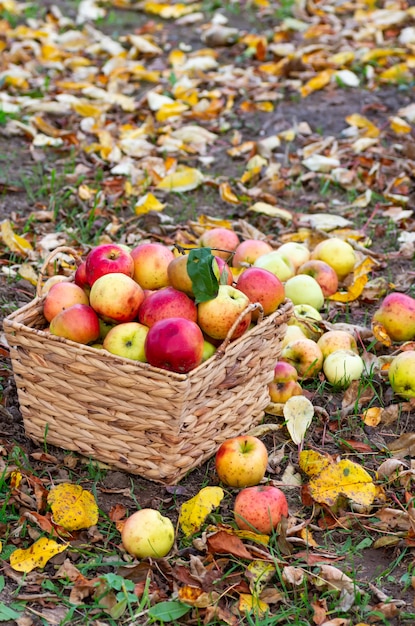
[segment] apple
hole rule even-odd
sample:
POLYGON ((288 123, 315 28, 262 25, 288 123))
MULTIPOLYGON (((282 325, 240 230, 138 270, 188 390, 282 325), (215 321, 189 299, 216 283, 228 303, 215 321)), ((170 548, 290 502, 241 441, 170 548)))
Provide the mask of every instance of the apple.
POLYGON ((221 482, 232 487, 245 487, 257 485, 264 478, 268 462, 268 454, 266 446, 259 438, 249 435, 242 435, 225 440, 219 447, 215 456, 215 463, 216 471, 221 482))
POLYGON ((134 271, 134 262, 130 253, 120 246, 116 244, 111 243, 98 245, 89 252, 85 260, 85 275, 87 283, 91 287, 98 278, 106 274, 113 273, 122 273, 132 278, 134 271))
POLYGON ((309 248, 305 245, 298 242, 290 241, 281 245, 277 248, 277 252, 284 257, 289 259, 293 266, 296 273, 301 265, 306 262, 310 259, 310 252, 309 248))
POLYGON ((85 344, 95 342, 99 337, 100 332, 98 316, 91 306, 84 304, 74 304, 68 308, 64 309, 53 318, 50 324, 49 329, 51 334, 71 340, 78 343, 85 344))
POLYGON ((268 386, 271 401, 277 403, 285 403, 288 399, 294 395, 302 395, 302 390, 301 386, 298 382, 298 373, 295 367, 289 363, 284 361, 277 361, 277 362, 274 368, 274 377, 272 382, 268 386))
POLYGON ((151 558, 161 558, 166 556, 170 551, 173 546, 175 538, 175 533, 172 521, 167 516, 162 516, 160 512, 151 508, 145 508, 137 511, 127 518, 122 527, 121 534, 122 545, 127 552, 132 556, 140 559, 151 558))
POLYGON ((396 355, 391 362, 388 373, 388 378, 394 393, 406 399, 415 397, 415 350, 407 350, 396 355))
POLYGON ((203 353, 202 358, 202 362, 204 362, 210 358, 216 352, 217 348, 214 344, 209 341, 205 339, 204 340, 203 353))
POLYGON ((288 320, 288 325, 295 325, 300 328, 305 336, 316 341, 319 339, 323 332, 320 328, 317 322, 323 319, 318 310, 307 304, 300 304, 293 307, 293 316, 288 320))
POLYGON ((42 296, 46 295, 52 286, 57 283, 63 282, 67 282, 72 281, 72 277, 58 274, 56 275, 50 276, 43 284, 41 288, 41 296, 42 296))
POLYGON ((49 322, 59 313, 75 304, 80 304, 89 305, 89 299, 84 290, 73 282, 62 281, 58 281, 50 287, 46 294, 43 305, 43 314, 46 320, 49 322))
POLYGON ((218 256, 214 256, 213 266, 213 270, 216 277, 219 283, 220 284, 224 284, 233 285, 234 279, 231 268, 225 260, 218 256))
POLYGON ((351 350, 345 349, 340 349, 331 353, 324 359, 323 370, 326 378, 331 384, 345 388, 349 386, 352 380, 358 380, 362 375, 364 367, 364 363, 359 354, 351 350))
POLYGON ((307 304, 313 307, 318 311, 324 306, 324 296, 320 286, 314 278, 306 274, 298 274, 288 279, 285 283, 285 293, 287 298, 291 299, 294 305, 307 304))
POLYGON ((279 488, 269 485, 259 485, 242 489, 238 494, 235 500, 234 507, 234 515, 236 523, 239 529, 254 531, 261 534, 270 535, 279 525, 283 517, 288 517, 288 503, 285 495, 279 488))
POLYGON ((122 273, 108 273, 98 278, 92 285, 90 295, 90 305, 104 321, 120 323, 132 321, 137 317, 139 308, 144 299, 144 294, 142 289, 134 279, 122 273))
POLYGON ((274 274, 283 282, 295 275, 295 271, 294 267, 289 259, 284 257, 276 250, 275 250, 257 258, 252 266, 256 267, 266 269, 274 274))
POLYGON ((415 338, 415 299, 408 295, 398 292, 392 292, 385 297, 373 316, 373 322, 378 322, 383 325, 391 340, 395 342, 399 342, 411 340, 415 338))
MULTIPOLYGON (((187 268, 188 255, 181 255, 174 258, 169 264, 167 269, 168 273, 169 285, 193 298, 194 296, 192 281, 188 273, 187 268)), ((229 266, 222 258, 215 256, 214 258, 216 262, 213 263, 213 270, 219 282, 223 282, 232 285, 233 281, 233 277, 232 272, 229 266)))
POLYGON ((314 278, 320 286, 325 298, 337 292, 339 280, 335 271, 327 262, 317 259, 310 259, 297 268, 297 274, 307 274, 314 278))
POLYGON ((306 338, 305 334, 299 326, 295 325, 288 325, 285 332, 284 336, 281 341, 280 345, 282 349, 289 343, 297 339, 306 338))
POLYGON ((295 367, 289 363, 284 361, 278 360, 274 367, 274 382, 279 382, 298 381, 298 373, 295 367))
POLYGON ((105 322, 103 319, 99 318, 100 334, 99 338, 102 342, 104 340, 110 330, 114 327, 114 323, 105 322))
POLYGON ((131 253, 134 263, 134 280, 144 289, 155 290, 169 285, 168 268, 169 263, 175 258, 171 249, 159 243, 142 243, 132 249, 131 253))
POLYGON ((174 287, 168 286, 155 291, 146 297, 139 308, 138 313, 138 318, 139 322, 149 327, 153 326, 155 322, 172 317, 182 317, 197 322, 197 307, 194 301, 182 291, 177 290, 174 287))
MULTIPOLYGON (((248 296, 238 289, 228 285, 220 285, 216 297, 204 302, 198 303, 198 323, 203 332, 211 338, 224 340, 232 326, 245 309, 249 306, 250 302, 248 296)), ((231 337, 233 339, 240 337, 249 327, 252 317, 249 311, 242 319, 237 326, 231 337)))
POLYGON ((115 355, 134 360, 145 362, 146 360, 144 347, 146 338, 149 328, 141 323, 135 322, 126 322, 114 326, 107 334, 103 342, 103 348, 115 355))
POLYGON ((90 291, 90 285, 87 278, 86 271, 86 262, 84 259, 78 266, 75 272, 74 276, 74 280, 75 284, 79 286, 86 291, 88 295, 90 291))
POLYGON ((156 322, 149 330, 145 342, 145 353, 147 361, 152 365, 159 368, 185 374, 198 366, 202 362, 204 347, 204 338, 200 327, 194 322, 185 318, 173 317, 156 322))
MULTIPOLYGON (((242 272, 237 281, 237 289, 246 294, 252 303, 258 302, 262 305, 264 315, 268 315, 274 312, 285 299, 285 291, 284 286, 280 280, 272 273, 268 270, 256 267, 249 267, 242 272)), ((252 319, 257 319, 259 314, 258 310, 252 313, 252 319)))
POLYGON ((356 263, 356 255, 354 249, 348 242, 336 237, 332 237, 322 241, 311 251, 311 259, 317 259, 325 262, 335 270, 339 280, 342 280, 353 270, 356 263))
POLYGON ((248 239, 238 245, 235 250, 232 261, 232 266, 236 268, 244 267, 247 265, 253 265, 256 259, 263 255, 273 251, 273 249, 271 245, 264 240, 248 239))
POLYGON ((303 378, 312 378, 321 371, 323 364, 323 356, 320 348, 315 341, 304 337, 295 340, 285 345, 281 352, 280 360, 286 361, 295 367, 299 375, 303 378))
POLYGON ((217 227, 206 231, 199 237, 199 243, 201 247, 208 247, 212 249, 212 253, 216 256, 218 256, 225 260, 232 258, 232 254, 239 244, 240 243, 238 235, 232 230, 221 227, 217 227))
POLYGON ((324 357, 325 358, 334 351, 342 349, 351 350, 356 353, 358 352, 357 347, 357 343, 353 335, 347 331, 339 330, 331 330, 325 332, 317 341, 317 343, 321 349, 324 357))

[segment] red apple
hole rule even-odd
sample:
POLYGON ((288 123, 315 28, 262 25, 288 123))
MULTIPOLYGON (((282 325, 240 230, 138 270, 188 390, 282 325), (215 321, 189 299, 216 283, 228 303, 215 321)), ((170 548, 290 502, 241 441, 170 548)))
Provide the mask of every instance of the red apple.
POLYGON ((95 281, 91 288, 90 297, 90 303, 93 308, 102 319, 107 322, 115 322, 120 323, 133 321, 137 316, 139 308, 144 299, 144 294, 142 288, 130 277, 122 273, 110 273, 102 276, 95 281))
POLYGON ((232 230, 220 227, 205 231, 201 236, 199 242, 202 247, 207 247, 211 248, 213 254, 227 260, 232 258, 232 254, 240 242, 237 234, 232 230))
POLYGON ((175 257, 171 249, 164 245, 159 243, 144 243, 134 247, 131 253, 134 263, 134 278, 139 285, 144 289, 155 290, 169 285, 168 266, 175 257))
POLYGON ((312 259, 302 264, 297 270, 297 274, 306 274, 314 278, 320 286, 325 298, 337 292, 339 280, 335 271, 327 262, 317 259, 312 259))
POLYGON ((249 435, 242 435, 224 441, 219 447, 216 453, 215 460, 216 471, 220 480, 227 485, 233 487, 246 487, 256 485, 262 480, 265 474, 268 462, 268 454, 267 449, 263 442, 257 437, 249 435))
POLYGON ((75 284, 79 286, 83 289, 89 294, 90 289, 90 285, 87 278, 86 271, 86 261, 82 261, 76 270, 74 276, 74 280, 75 284))
POLYGON ((202 361, 204 349, 204 337, 198 325, 193 321, 183 318, 176 317, 158 321, 151 327, 147 335, 145 343, 145 354, 148 362, 152 365, 159 368, 181 373, 187 373, 199 365, 202 361))
POLYGON ((277 361, 277 362, 274 368, 274 380, 268 385, 271 401, 277 403, 285 403, 291 396, 298 395, 302 395, 302 390, 301 386, 298 382, 298 373, 295 367, 289 363, 284 361, 277 361))
POLYGON ((232 267, 243 267, 246 265, 253 265, 257 258, 263 255, 273 251, 272 245, 262 240, 248 239, 239 244, 236 249, 232 261, 232 267))
POLYGON ((100 334, 99 320, 97 314, 89 305, 81 304, 75 304, 63 310, 54 317, 50 324, 50 333, 82 344, 86 344, 91 343, 97 340, 100 334))
POLYGON ((132 278, 134 270, 134 262, 130 253, 123 247, 112 243, 98 245, 89 252, 85 260, 85 273, 87 282, 91 287, 98 278, 106 274, 120 272, 132 278))
POLYGON ((142 303, 138 311, 138 318, 141 323, 149 327, 153 326, 158 321, 173 317, 182 317, 197 323, 197 308, 195 302, 183 292, 169 286, 155 291, 146 297, 142 303))
POLYGON ((239 492, 235 500, 234 507, 234 515, 236 523, 239 529, 244 530, 250 530, 258 533, 270 535, 277 527, 280 523, 283 517, 288 517, 288 505, 286 497, 282 491, 276 487, 269 485, 264 486, 256 486, 248 487, 239 492))
POLYGON ((398 292, 392 292, 385 297, 376 311, 373 316, 373 322, 378 322, 384 326, 387 333, 393 342, 399 342, 411 340, 415 338, 415 299, 408 295, 398 292))
POLYGON ((322 370, 323 362, 323 355, 321 350, 315 341, 304 337, 304 339, 300 338, 289 343, 282 349, 280 359, 289 363, 295 367, 299 375, 304 378, 312 378, 322 370))
MULTIPOLYGON (((216 339, 225 339, 232 326, 236 321, 239 315, 249 306, 250 302, 249 298, 240 290, 228 285, 220 285, 217 296, 214 298, 198 304, 198 323, 204 333, 210 337, 216 339)), ((240 322, 232 335, 232 339, 239 337, 247 330, 251 322, 251 313, 247 313, 240 322)))
POLYGON ((89 301, 88 297, 83 289, 74 283, 65 281, 60 281, 51 286, 46 295, 43 305, 43 313, 46 320, 50 322, 57 314, 75 304, 81 304, 88 305, 89 301))
MULTIPOLYGON (((254 303, 259 302, 263 308, 264 315, 268 315, 277 310, 278 306, 285 300, 285 292, 284 285, 276 275, 265 269, 256 267, 250 267, 243 271, 239 277, 237 283, 237 288, 248 296, 249 300, 254 303)), ((253 320, 258 318, 259 312, 254 311, 252 317, 253 320)))

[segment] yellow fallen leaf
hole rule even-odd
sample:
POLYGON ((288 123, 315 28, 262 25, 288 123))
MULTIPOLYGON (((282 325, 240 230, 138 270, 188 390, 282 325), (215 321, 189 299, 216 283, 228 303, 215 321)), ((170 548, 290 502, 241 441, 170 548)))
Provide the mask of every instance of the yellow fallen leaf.
POLYGON ((183 192, 195 189, 204 181, 204 176, 198 169, 185 166, 178 166, 176 171, 173 173, 168 175, 159 182, 155 188, 160 189, 170 192, 183 192))
POLYGON ((377 322, 372 322, 372 326, 371 330, 376 340, 383 344, 386 347, 390 347, 393 343, 385 328, 381 323, 377 322))
POLYGON ((269 216, 270 217, 276 217, 288 222, 292 220, 292 213, 285 209, 263 202, 259 201, 253 205, 247 210, 251 211, 269 216))
POLYGON ((92 493, 83 489, 81 485, 66 483, 62 483, 52 488, 48 495, 48 503, 51 507, 54 521, 67 530, 70 531, 89 528, 97 523, 99 517, 97 504, 92 493))
POLYGON ((276 570, 273 564, 262 561, 252 561, 246 569, 245 575, 250 581, 249 585, 251 593, 258 597, 267 583, 271 580, 276 570))
POLYGON ((241 593, 239 599, 238 608, 240 612, 247 613, 254 613, 258 618, 264 617, 269 610, 269 605, 258 598, 250 594, 241 593))
POLYGON ((162 211, 166 205, 163 203, 161 203, 151 192, 146 194, 142 197, 138 199, 137 203, 135 204, 134 211, 136 215, 140 215, 145 214, 151 211, 162 211))
MULTIPOLYGON (((337 462, 330 459, 327 465, 327 456, 322 458, 322 463, 326 465, 318 475, 313 474, 309 484, 310 493, 314 500, 320 503, 324 503, 330 506, 334 506, 341 495, 346 497, 354 502, 363 506, 370 506, 381 489, 374 485, 371 477, 365 469, 359 465, 347 459, 343 459, 337 462)), ((307 473, 308 463, 308 451, 300 452, 299 462, 301 469, 307 473)), ((314 455, 319 454, 314 451, 314 455)))
POLYGON ((399 63, 385 70, 379 75, 379 79, 384 82, 396 83, 401 82, 409 82, 412 78, 412 74, 409 68, 407 63, 399 63))
POLYGON ((190 13, 196 12, 200 8, 200 4, 196 3, 191 4, 177 3, 177 4, 153 2, 144 2, 144 12, 155 14, 164 19, 177 18, 181 17, 190 13))
POLYGON ((393 131, 398 134, 405 134, 410 133, 412 129, 411 125, 401 118, 397 116, 393 116, 389 118, 390 126, 393 131))
POLYGON ((25 239, 14 232, 9 220, 3 220, 0 225, 0 235, 5 245, 13 252, 20 255, 24 256, 28 256, 33 250, 32 245, 25 239))
POLYGON ((172 103, 168 103, 163 105, 156 113, 156 120, 159 122, 164 122, 170 118, 179 116, 183 113, 189 109, 188 105, 180 102, 174 102, 172 103))
POLYGON ((370 120, 364 116, 355 113, 350 115, 345 118, 347 123, 351 126, 364 129, 365 130, 364 137, 375 138, 379 136, 380 132, 379 128, 374 124, 370 120))
POLYGON ((236 195, 232 190, 229 183, 225 182, 220 184, 219 189, 220 195, 222 200, 229 203, 234 204, 238 204, 241 202, 240 201, 236 195))
POLYGON ((218 487, 205 487, 198 492, 193 498, 183 503, 180 510, 179 521, 182 530, 187 537, 198 531, 211 511, 219 505, 224 496, 224 491, 218 487))
POLYGON ((21 277, 29 282, 33 285, 36 286, 38 281, 38 275, 34 269, 33 266, 28 263, 24 263, 19 266, 18 272, 21 277))
POLYGON ((324 70, 309 80, 306 84, 301 87, 300 92, 302 97, 306 97, 315 91, 324 88, 330 81, 334 70, 324 70))
POLYGON ((299 445, 303 442, 305 434, 312 421, 314 414, 314 408, 312 403, 304 396, 300 395, 298 396, 293 396, 286 401, 284 405, 283 411, 286 422, 286 426, 292 440, 295 444, 299 445))
POLYGON ((354 301, 360 297, 368 280, 368 274, 376 263, 371 257, 367 257, 356 267, 354 271, 352 284, 348 287, 346 292, 337 292, 328 297, 330 300, 338 302, 350 302, 354 301))
POLYGON ((54 540, 45 537, 41 537, 30 547, 26 549, 16 549, 10 556, 10 564, 13 569, 20 572, 28 573, 37 568, 44 568, 46 564, 51 558, 67 549, 67 545, 59 544, 54 540))

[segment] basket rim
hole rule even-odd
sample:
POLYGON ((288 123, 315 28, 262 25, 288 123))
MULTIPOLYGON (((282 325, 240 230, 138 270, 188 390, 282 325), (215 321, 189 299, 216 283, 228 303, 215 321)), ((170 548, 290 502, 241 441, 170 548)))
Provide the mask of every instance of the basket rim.
POLYGON ((58 343, 70 346, 71 349, 86 351, 92 355, 101 355, 110 358, 116 362, 131 365, 137 367, 138 369, 150 371, 170 377, 178 381, 186 381, 197 375, 207 362, 213 359, 219 360, 226 356, 227 350, 230 346, 234 347, 239 345, 243 345, 251 336, 257 327, 264 325, 269 325, 279 318, 290 313, 293 309, 293 304, 291 300, 287 298, 280 304, 276 311, 266 316, 251 329, 249 329, 242 335, 238 338, 230 342, 224 341, 220 344, 215 352, 209 359, 187 373, 180 373, 153 366, 146 362, 138 361, 115 355, 102 348, 96 348, 86 344, 81 344, 65 338, 53 335, 41 329, 37 329, 14 319, 31 310, 42 302, 45 296, 36 296, 33 300, 6 316, 3 321, 3 327, 7 334, 7 330, 11 331, 13 329, 15 332, 21 330, 28 331, 36 336, 58 343), (220 350, 221 346, 226 343, 224 349, 220 350))

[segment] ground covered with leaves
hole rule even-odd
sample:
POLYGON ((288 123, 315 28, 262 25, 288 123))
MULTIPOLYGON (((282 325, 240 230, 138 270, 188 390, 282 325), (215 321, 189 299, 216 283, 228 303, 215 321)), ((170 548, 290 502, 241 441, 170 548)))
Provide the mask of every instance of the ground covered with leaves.
MULTIPOLYGON (((304 439, 304 451, 330 455, 331 483, 320 466, 324 488, 319 491, 288 432, 280 409, 270 406, 258 432, 270 452, 266 481, 283 489, 289 501, 288 523, 270 538, 236 533, 232 509, 237 490, 227 488, 207 514, 183 520, 183 505, 206 487, 220 488, 212 459, 174 485, 167 486, 112 469, 94 460, 25 436, 5 334, 0 334, 0 526, 1 530, 0 621, 27 626, 42 624, 279 624, 333 626, 415 623, 413 452, 415 425, 413 403, 393 396, 384 368, 402 347, 371 331, 372 313, 386 293, 393 290, 413 295, 414 219, 415 11, 410 2, 214 1, 173 3, 83 0, 36 4, 0 0, 0 310, 2 318, 34 298, 44 260, 60 245, 70 246, 82 257, 97 243, 114 241, 133 246, 146 240, 193 245, 205 230, 218 225, 235 229, 241 239, 263 238, 276 247, 287 240, 306 243, 311 249, 324 238, 338 236, 353 244, 358 260, 355 270, 325 304, 320 331, 342 324, 353 332, 366 365, 365 374, 345 391, 331 387, 322 375, 302 382, 304 395, 312 401, 316 413, 304 439), (175 546, 166 559, 136 561, 121 547, 121 521, 142 506, 158 508, 177 528, 175 546), (340 463, 349 463, 348 470, 365 469, 371 480, 351 485, 336 473, 340 463), (364 507, 368 487, 376 496, 364 507)), ((73 272, 72 256, 62 252, 45 274, 73 272)))

